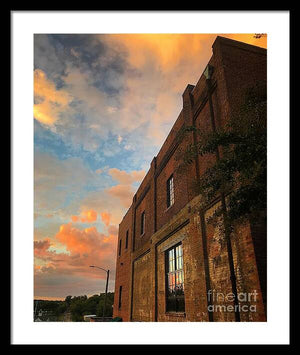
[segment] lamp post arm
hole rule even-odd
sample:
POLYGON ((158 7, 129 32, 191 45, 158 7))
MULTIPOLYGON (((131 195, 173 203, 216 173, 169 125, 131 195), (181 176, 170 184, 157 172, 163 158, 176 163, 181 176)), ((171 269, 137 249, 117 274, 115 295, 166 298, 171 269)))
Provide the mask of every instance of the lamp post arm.
POLYGON ((110 271, 97 266, 90 266, 92 267, 100 269, 106 272, 108 272, 110 271))

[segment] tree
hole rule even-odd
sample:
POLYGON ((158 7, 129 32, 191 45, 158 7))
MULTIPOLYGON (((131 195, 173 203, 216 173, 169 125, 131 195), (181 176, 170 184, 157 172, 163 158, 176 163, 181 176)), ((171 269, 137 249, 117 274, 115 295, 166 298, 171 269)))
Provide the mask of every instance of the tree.
POLYGON ((84 313, 87 314, 94 314, 96 315, 98 305, 100 300, 100 296, 98 295, 93 295, 86 300, 85 305, 85 309, 84 313))
MULTIPOLYGON (((181 168, 187 167, 197 156, 215 153, 219 156, 214 165, 208 168, 201 177, 196 189, 202 197, 202 208, 223 193, 226 197, 228 225, 232 225, 254 219, 266 210, 267 192, 266 186, 267 166, 266 99, 266 86, 257 86, 248 90, 245 94, 245 100, 239 108, 233 112, 226 125, 208 133, 199 131, 196 127, 186 127, 185 132, 196 131, 197 139, 197 145, 192 145, 183 153, 181 168)), ((223 214, 223 207, 219 206, 210 220, 214 220, 223 214)))
POLYGON ((72 297, 73 296, 70 295, 66 296, 65 301, 65 302, 67 305, 69 307, 71 303, 72 297))
MULTIPOLYGON (((78 322, 83 320, 83 315, 94 314, 102 317, 104 304, 105 294, 103 293, 99 295, 94 295, 88 298, 87 296, 79 296, 73 297, 70 301, 70 310, 72 317, 72 321, 78 322)), ((107 298, 105 312, 105 317, 112 317, 112 307, 114 300, 114 293, 108 293, 107 298)))
POLYGON ((87 296, 86 295, 84 296, 76 296, 72 298, 70 306, 71 316, 72 314, 72 320, 76 322, 81 321, 83 321, 83 317, 86 305, 87 296))
POLYGON ((258 33, 254 34, 253 38, 259 39, 263 37, 266 37, 268 35, 265 33, 258 33))
MULTIPOLYGON (((107 297, 105 311, 104 317, 112 317, 113 313, 114 294, 115 293, 109 292, 107 293, 107 297)), ((97 316, 102 317, 103 313, 103 309, 104 305, 105 294, 101 294, 100 297, 96 312, 97 316)))
MULTIPOLYGON (((71 313, 71 317, 73 322, 79 322, 84 320, 83 316, 89 314, 94 314, 102 317, 103 308, 104 304, 105 295, 104 293, 100 295, 94 295, 88 298, 86 295, 82 296, 67 296, 64 301, 54 301, 34 300, 34 308, 37 314, 39 310, 51 312, 51 316, 55 318, 55 321, 59 321, 63 320, 64 313, 67 311, 71 313)), ((109 292, 107 295, 105 317, 112 317, 112 307, 114 300, 114 293, 109 292)), ((50 313, 46 316, 49 318, 50 313)))
POLYGON ((55 314, 58 318, 64 314, 65 311, 66 313, 67 308, 67 304, 65 302, 61 302, 57 308, 55 312, 55 314))

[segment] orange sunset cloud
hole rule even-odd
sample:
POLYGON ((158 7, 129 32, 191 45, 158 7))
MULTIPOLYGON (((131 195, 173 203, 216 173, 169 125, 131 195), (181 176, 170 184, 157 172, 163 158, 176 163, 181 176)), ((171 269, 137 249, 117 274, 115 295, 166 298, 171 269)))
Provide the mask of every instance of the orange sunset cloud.
POLYGON ((71 223, 60 225, 58 233, 54 236, 54 241, 51 245, 56 243, 65 247, 67 252, 60 253, 55 250, 49 250, 50 244, 50 240, 47 239, 36 242, 34 246, 36 260, 35 267, 35 275, 51 274, 55 275, 70 274, 80 276, 84 275, 85 277, 92 278, 96 277, 89 269, 89 265, 102 263, 112 268, 114 265, 116 234, 114 229, 110 230, 108 234, 99 233, 96 227, 86 228, 82 230, 74 227, 71 223))
POLYGON ((104 225, 109 226, 111 217, 111 214, 110 213, 102 212, 101 215, 102 221, 106 224, 104 225))
POLYGON ((132 189, 131 185, 123 185, 119 184, 121 185, 112 186, 111 188, 107 189, 108 194, 109 194, 119 199, 121 203, 125 208, 129 208, 130 204, 131 204, 134 192, 133 187, 132 189))
MULTIPOLYGON (((217 34, 154 34, 145 33, 143 34, 115 34, 104 36, 105 41, 108 43, 114 43, 122 48, 125 47, 128 53, 128 62, 135 67, 140 68, 146 66, 151 58, 157 62, 163 70, 168 71, 173 69, 181 60, 187 60, 187 53, 189 53, 188 58, 196 61, 198 56, 203 55, 203 51, 211 50, 210 46, 217 34)), ((254 34, 219 34, 225 37, 266 48, 267 44, 267 37, 255 38, 254 34)), ((104 40, 102 35, 99 39, 104 40)))
POLYGON ((34 72, 34 95, 36 103, 34 105, 34 118, 44 124, 52 126, 59 118, 60 113, 68 108, 70 101, 71 103, 72 98, 66 91, 62 90, 56 90, 54 82, 48 79, 44 71, 37 68, 34 72))
POLYGON ((90 210, 86 211, 83 211, 80 216, 76 216, 76 215, 71 216, 71 220, 75 223, 81 221, 79 222, 86 223, 92 223, 96 221, 97 219, 97 212, 94 210, 90 210))
POLYGON ((145 172, 144 170, 136 171, 132 171, 129 173, 125 171, 117 169, 118 168, 111 168, 110 170, 109 168, 109 173, 112 177, 115 180, 119 182, 124 185, 129 185, 133 183, 133 182, 137 182, 142 181, 143 177, 145 176, 145 172))

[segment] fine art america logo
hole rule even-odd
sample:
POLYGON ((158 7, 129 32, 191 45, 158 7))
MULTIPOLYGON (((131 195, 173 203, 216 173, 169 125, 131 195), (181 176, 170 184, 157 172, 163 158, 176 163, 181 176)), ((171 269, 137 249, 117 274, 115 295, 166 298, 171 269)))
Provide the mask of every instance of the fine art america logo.
POLYGON ((217 292, 214 290, 208 290, 208 311, 211 312, 256 312, 256 304, 252 304, 257 302, 257 298, 258 294, 256 290, 250 293, 241 292, 236 295, 232 293, 227 293, 217 292), (234 304, 236 299, 237 297, 238 304, 234 304))

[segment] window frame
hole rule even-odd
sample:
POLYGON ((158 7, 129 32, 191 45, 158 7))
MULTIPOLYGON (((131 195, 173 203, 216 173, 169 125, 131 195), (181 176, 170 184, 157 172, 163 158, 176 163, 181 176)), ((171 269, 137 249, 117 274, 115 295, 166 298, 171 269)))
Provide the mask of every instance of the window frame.
POLYGON ((167 209, 174 205, 175 199, 174 182, 174 175, 172 174, 167 180, 166 184, 167 186, 167 209))
POLYGON ((176 313, 180 314, 185 313, 185 296, 184 289, 185 291, 184 283, 185 285, 184 269, 183 246, 181 241, 166 250, 165 253, 165 313, 176 313), (175 276, 173 278, 174 282, 175 296, 169 296, 169 276, 171 274, 175 276), (180 275, 182 282, 177 284, 182 285, 183 294, 181 295, 176 293, 177 280, 177 276, 176 274, 180 275), (174 260, 173 266, 174 270, 170 271, 170 254, 173 249, 174 251, 174 257, 171 261, 174 260), (176 249, 181 245, 181 253, 178 257, 176 249), (177 262, 182 267, 178 268, 177 262), (174 306, 176 307, 172 307, 172 301, 174 306), (178 260, 181 259, 181 261, 178 260))
POLYGON ((122 306, 122 285, 120 285, 119 288, 119 294, 118 305, 118 309, 120 310, 122 306))

